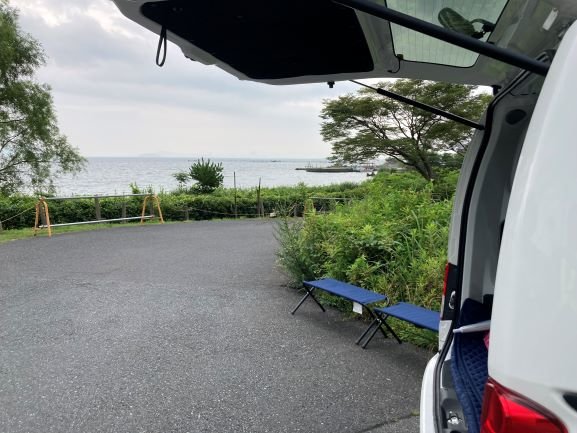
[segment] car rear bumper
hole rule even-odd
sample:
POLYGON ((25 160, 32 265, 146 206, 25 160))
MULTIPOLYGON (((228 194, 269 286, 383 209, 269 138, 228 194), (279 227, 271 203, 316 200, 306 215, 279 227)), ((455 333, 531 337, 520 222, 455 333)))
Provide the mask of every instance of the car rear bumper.
POLYGON ((439 355, 437 354, 429 360, 424 373, 422 383, 420 405, 420 433, 435 433, 434 402, 434 378, 435 368, 439 355))

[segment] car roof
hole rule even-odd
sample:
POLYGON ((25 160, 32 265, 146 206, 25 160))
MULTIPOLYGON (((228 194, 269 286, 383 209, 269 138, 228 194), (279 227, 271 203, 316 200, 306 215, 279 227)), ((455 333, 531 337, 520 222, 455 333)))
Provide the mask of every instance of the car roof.
MULTIPOLYGON (((218 2, 183 0, 112 0, 124 15, 158 35, 165 28, 168 39, 180 47, 186 58, 206 64, 213 64, 240 79, 271 84, 296 84, 370 78, 410 78, 478 85, 502 86, 519 73, 517 67, 449 44, 329 0, 294 0, 283 2, 267 0, 222 0, 218 2)), ((483 36, 476 37, 494 45, 532 57, 556 46, 562 34, 577 15, 577 2, 570 0, 489 0, 482 2, 475 0, 439 0, 435 3, 428 0, 387 0, 388 7, 438 25, 443 21, 446 27, 457 16, 453 29, 464 21, 478 30, 487 23, 495 26, 483 36), (441 20, 442 10, 451 12, 441 20)))

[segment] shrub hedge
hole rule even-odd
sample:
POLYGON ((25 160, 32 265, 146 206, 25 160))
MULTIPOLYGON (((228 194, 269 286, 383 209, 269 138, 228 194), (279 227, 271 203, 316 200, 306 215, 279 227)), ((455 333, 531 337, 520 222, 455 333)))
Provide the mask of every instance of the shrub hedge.
MULTIPOLYGON (((308 187, 302 184, 292 187, 261 188, 261 198, 266 215, 272 212, 279 214, 290 212, 302 215, 305 200, 315 196, 315 205, 320 210, 335 207, 335 198, 346 200, 362 198, 366 193, 366 186, 352 183, 344 183, 321 187, 308 187)), ((184 209, 189 209, 189 218, 195 220, 204 220, 218 218, 233 218, 235 213, 235 194, 233 189, 218 189, 210 194, 190 194, 180 191, 159 194, 163 216, 167 220, 183 220, 185 215, 184 209)), ((0 196, 0 222, 11 218, 3 223, 3 229, 34 227, 34 208, 37 198, 29 196, 14 195, 12 196, 0 196)), ((52 223, 64 223, 95 220, 95 207, 93 199, 74 199, 76 200, 48 201, 52 223)), ((102 219, 120 218, 124 202, 128 216, 138 216, 141 211, 143 197, 100 198, 101 214, 102 219)), ((236 197, 237 214, 242 217, 257 217, 257 189, 237 190, 236 197)))

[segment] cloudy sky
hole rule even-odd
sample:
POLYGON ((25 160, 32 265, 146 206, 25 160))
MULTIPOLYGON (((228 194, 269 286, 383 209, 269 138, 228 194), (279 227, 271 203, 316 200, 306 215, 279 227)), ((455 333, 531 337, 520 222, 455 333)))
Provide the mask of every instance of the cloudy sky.
POLYGON ((240 157, 327 157, 330 153, 330 146, 323 142, 319 133, 321 100, 356 90, 353 84, 340 83, 332 90, 325 85, 317 84, 298 86, 272 86, 241 81, 214 67, 201 65, 185 59, 178 47, 169 43, 167 61, 162 69, 155 65, 157 36, 125 18, 109 0, 10 0, 11 4, 20 10, 20 27, 41 42, 48 56, 48 64, 38 73, 38 79, 52 87, 61 130, 84 156, 136 156, 146 154, 173 156, 240 157))

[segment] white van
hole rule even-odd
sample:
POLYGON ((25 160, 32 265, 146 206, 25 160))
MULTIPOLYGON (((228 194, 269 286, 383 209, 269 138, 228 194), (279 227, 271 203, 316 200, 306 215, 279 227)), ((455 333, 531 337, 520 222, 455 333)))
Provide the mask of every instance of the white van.
POLYGON ((265 0, 184 1, 180 0, 113 0, 126 16, 160 35, 158 61, 161 65, 166 38, 179 46, 187 58, 207 64, 214 64, 241 79, 273 84, 298 84, 368 78, 412 78, 491 86, 495 95, 469 148, 458 185, 452 219, 439 340, 439 352, 430 360, 423 379, 421 405, 421 433, 530 433, 577 432, 577 222, 577 185, 573 182, 577 168, 577 52, 577 0, 334 0, 292 0, 284 2, 265 0))
POLYGON ((577 432, 577 257, 574 246, 577 241, 577 230, 573 221, 577 195, 571 180, 577 164, 577 152, 574 123, 577 119, 577 24, 562 30, 563 40, 559 46, 552 46, 554 58, 545 80, 532 74, 522 73, 500 90, 485 115, 486 130, 477 134, 471 142, 459 181, 451 224, 449 255, 441 316, 440 351, 428 364, 423 381, 421 399, 421 433, 446 432, 494 433, 503 432, 577 432), (453 333, 458 327, 490 319, 485 332, 453 333))

